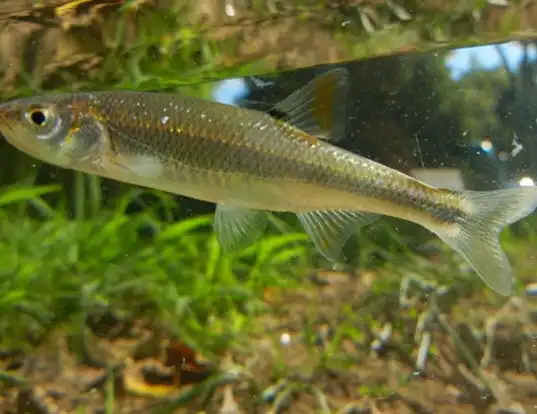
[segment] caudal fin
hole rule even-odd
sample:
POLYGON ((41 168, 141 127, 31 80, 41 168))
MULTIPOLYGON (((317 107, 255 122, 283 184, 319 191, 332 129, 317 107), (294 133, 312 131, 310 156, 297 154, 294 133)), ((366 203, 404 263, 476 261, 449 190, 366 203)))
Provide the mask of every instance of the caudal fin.
POLYGON ((537 187, 519 187, 487 192, 475 192, 471 191, 463 193, 466 214, 461 217, 458 231, 434 231, 439 237, 461 255, 465 259, 488 286, 501 295, 510 295, 512 290, 512 271, 508 260, 500 244, 499 236, 504 227, 521 219, 532 213, 537 208, 537 187))

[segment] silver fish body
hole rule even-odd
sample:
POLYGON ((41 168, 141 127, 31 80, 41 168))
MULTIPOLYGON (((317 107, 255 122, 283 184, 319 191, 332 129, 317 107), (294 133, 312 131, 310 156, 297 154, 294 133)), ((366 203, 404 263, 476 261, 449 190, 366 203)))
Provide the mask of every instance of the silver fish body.
POLYGON ((348 238, 361 227, 374 221, 383 214, 415 222, 429 229, 462 255, 488 285, 501 294, 510 294, 512 282, 511 269, 497 238, 503 227, 530 214, 537 207, 537 189, 529 187, 486 192, 459 192, 434 188, 388 167, 342 149, 330 143, 341 138, 344 131, 347 72, 338 68, 319 76, 266 113, 173 94, 122 91, 52 95, 13 101, 0 106, 0 131, 13 145, 38 158, 63 167, 216 203, 215 228, 219 242, 227 250, 239 249, 251 243, 261 235, 267 223, 266 211, 295 213, 321 253, 332 262, 341 261, 341 251, 348 238))

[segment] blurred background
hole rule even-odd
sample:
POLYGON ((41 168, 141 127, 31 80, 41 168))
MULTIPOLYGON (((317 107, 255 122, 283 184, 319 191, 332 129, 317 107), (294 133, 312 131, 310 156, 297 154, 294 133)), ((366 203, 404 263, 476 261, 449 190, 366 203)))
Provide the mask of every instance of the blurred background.
MULTIPOLYGON (((356 235, 345 247, 350 269, 336 271, 318 255, 293 216, 273 215, 266 237, 243 252, 223 255, 210 230, 214 205, 45 165, 0 140, 0 412, 11 413, 508 413, 536 413, 537 359, 535 348, 535 316, 537 232, 534 215, 504 231, 501 242, 515 270, 515 294, 510 298, 499 297, 482 283, 462 260, 426 230, 405 221, 385 219, 356 235)), ((1 101, 55 91, 127 89, 179 93, 264 111, 329 68, 346 67, 350 74, 346 135, 338 145, 438 187, 478 190, 534 185, 537 178, 537 32, 537 4, 533 1, 485 1, 451 2, 387 0, 382 1, 174 0, 6 0, 0 4, 0 93, 1 101)))

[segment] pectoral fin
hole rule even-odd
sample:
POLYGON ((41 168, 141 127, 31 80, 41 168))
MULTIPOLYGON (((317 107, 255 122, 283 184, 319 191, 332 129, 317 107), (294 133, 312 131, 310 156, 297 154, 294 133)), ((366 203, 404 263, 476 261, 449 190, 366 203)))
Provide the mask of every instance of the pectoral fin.
POLYGON ((376 214, 342 210, 334 210, 330 211, 315 211, 304 213, 298 213, 297 215, 305 230, 309 234, 318 250, 329 260, 334 263, 339 263, 342 259, 342 250, 349 238, 363 226, 370 224, 379 218, 380 216, 376 214))
POLYGON ((158 158, 147 155, 117 155, 112 159, 115 165, 141 178, 158 178, 164 173, 164 166, 158 158))
POLYGON ((348 73, 346 69, 333 69, 315 78, 306 85, 292 94, 268 111, 271 116, 293 125, 307 133, 327 141, 339 141, 343 136, 345 131, 347 90, 348 86, 348 73))
POLYGON ((214 227, 217 239, 223 250, 228 252, 240 250, 255 242, 264 232, 268 222, 267 214, 264 211, 228 205, 218 204, 215 212, 214 227))

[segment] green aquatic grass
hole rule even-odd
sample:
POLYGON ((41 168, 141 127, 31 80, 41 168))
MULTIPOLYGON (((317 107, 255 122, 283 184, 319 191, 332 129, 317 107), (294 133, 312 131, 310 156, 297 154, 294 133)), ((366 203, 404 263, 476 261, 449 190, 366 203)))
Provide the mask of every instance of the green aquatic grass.
POLYGON ((230 36, 224 39, 212 39, 207 33, 203 21, 193 24, 188 20, 191 13, 187 5, 163 8, 143 8, 135 19, 137 23, 131 28, 128 21, 133 19, 132 8, 126 3, 102 29, 102 39, 92 39, 90 43, 95 43, 94 48, 83 49, 85 53, 93 53, 101 59, 98 65, 88 70, 80 71, 76 66, 57 69, 54 74, 43 79, 38 68, 22 68, 16 88, 0 91, 3 100, 43 93, 47 91, 62 92, 71 92, 75 90, 99 90, 122 89, 176 91, 209 99, 213 82, 227 78, 249 76, 275 70, 262 57, 245 60, 236 57, 240 39, 234 36, 230 36))
MULTIPOLYGON (((85 320, 88 316, 109 311, 121 319, 146 318, 215 361, 225 351, 252 353, 251 338, 268 335, 257 318, 265 312, 268 318, 278 318, 279 309, 272 308, 263 300, 266 288, 287 290, 312 289, 305 281, 319 257, 306 234, 282 217, 270 215, 271 231, 257 243, 237 254, 223 255, 211 229, 212 215, 200 215, 176 221, 173 213, 178 208, 176 198, 163 193, 131 187, 111 208, 105 204, 99 178, 81 174, 73 182, 75 198, 69 210, 60 186, 13 186, 0 190, 0 340, 3 348, 26 348, 60 330, 69 336, 72 351, 82 356, 87 349, 85 320), (127 213, 128 206, 149 193, 156 200, 136 213, 127 213)), ((287 384, 276 394, 272 407, 284 406, 290 394, 313 394, 320 408, 326 407, 326 395, 307 379, 322 377, 324 372, 341 372, 357 364, 372 351, 372 344, 386 325, 390 325, 391 350, 412 363, 418 361, 416 349, 424 343, 417 331, 428 334, 440 328, 447 333, 463 355, 470 354, 452 326, 438 316, 450 313, 464 296, 487 291, 478 278, 461 270, 461 260, 438 240, 432 242, 443 259, 436 263, 413 252, 408 234, 385 220, 359 234, 357 244, 360 248, 354 259, 359 268, 375 273, 374 285, 354 297, 335 302, 333 315, 325 321, 319 321, 318 302, 306 303, 299 309, 301 321, 301 337, 311 355, 308 364, 298 368, 276 354, 269 378, 287 384), (329 323, 332 333, 319 343, 319 323, 329 323), (356 355, 343 351, 343 341, 355 344, 356 355)), ((262 381, 254 378, 241 366, 222 367, 218 373, 207 380, 183 391, 175 398, 160 405, 150 412, 169 413, 200 396, 208 400, 223 383, 249 381, 255 395, 260 395, 262 381)), ((531 232, 531 221, 504 233, 504 245, 515 260, 522 260, 521 246, 528 242, 518 233, 531 232)), ((382 399, 391 390, 381 384, 360 386, 359 395, 382 399)), ((105 412, 114 412, 115 396, 112 369, 105 386, 105 412)), ((19 385, 31 380, 0 372, 0 382, 19 385)), ((465 356, 467 365, 476 372, 474 359, 465 356)), ((434 358, 434 342, 428 349, 427 358, 434 358)), ((490 303, 504 299, 489 292, 490 303)), ((402 376, 401 383, 412 379, 402 376)))
MULTIPOLYGON (((175 221, 174 212, 178 209, 176 197, 159 192, 131 187, 111 208, 105 204, 100 178, 78 173, 73 182, 74 203, 66 204, 64 191, 58 186, 11 186, 0 190, 0 337, 4 344, 24 342, 29 331, 38 336, 58 327, 79 330, 80 317, 103 307, 134 317, 148 315, 192 345, 211 350, 229 344, 247 333, 256 316, 267 309, 262 299, 266 287, 294 288, 304 283, 304 279, 316 264, 325 265, 300 227, 280 216, 270 216, 272 230, 257 243, 237 254, 223 255, 211 229, 212 215, 203 215, 175 221), (143 205, 140 213, 127 213, 127 208, 149 193, 157 200, 151 205, 143 205)), ((389 222, 383 220, 365 231, 345 249, 352 263, 362 269, 371 269, 380 274, 371 289, 373 297, 398 297, 405 280, 422 281, 421 285, 448 286, 455 297, 486 289, 473 272, 466 272, 460 258, 438 240, 433 241, 443 258, 438 264, 413 252, 411 245, 412 232, 399 231, 389 222)), ((530 246, 537 246, 537 239, 526 243, 511 229, 503 235, 505 248, 517 265, 530 246)), ((351 325, 342 323, 343 336, 356 336, 351 325)), ((518 232, 534 234, 529 220, 519 227, 518 232)), ((367 313, 374 313, 377 306, 383 307, 383 301, 374 301, 367 313)))
MULTIPOLYGON (((311 249, 303 233, 270 234, 243 252, 233 255, 223 254, 210 229, 212 217, 208 215, 195 217, 174 223, 160 218, 150 208, 140 213, 126 214, 125 210, 132 198, 141 192, 136 191, 123 199, 114 210, 95 210, 97 197, 84 198, 85 191, 80 191, 80 203, 91 211, 89 215, 78 205, 76 219, 69 219, 67 212, 53 209, 41 196, 59 188, 53 187, 11 188, 0 193, 0 335, 4 344, 8 340, 19 341, 25 338, 28 330, 37 335, 71 322, 96 308, 113 307, 115 311, 131 314, 153 314, 159 322, 191 344, 210 348, 241 333, 252 316, 263 310, 262 294, 265 288, 272 286, 291 286, 296 284, 298 274, 307 268, 311 249), (44 218, 24 214, 28 210, 37 210, 44 218), (152 228, 152 236, 144 236, 141 231, 152 228)), ((166 196, 160 195, 166 205, 166 196)))

